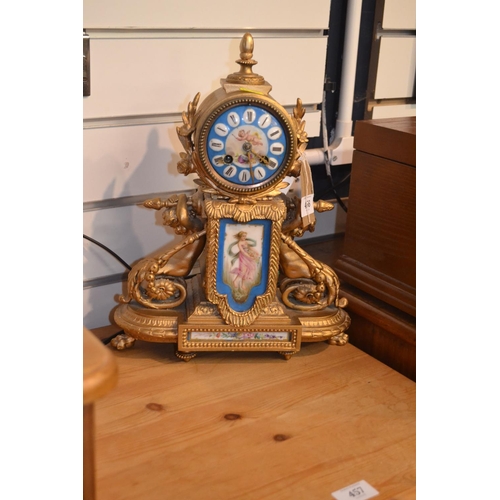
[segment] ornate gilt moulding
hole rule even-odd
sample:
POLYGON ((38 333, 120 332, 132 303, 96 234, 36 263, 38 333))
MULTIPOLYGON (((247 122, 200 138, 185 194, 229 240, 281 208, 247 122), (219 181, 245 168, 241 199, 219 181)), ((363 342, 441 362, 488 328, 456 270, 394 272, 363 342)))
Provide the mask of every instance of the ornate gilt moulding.
POLYGON ((294 239, 315 228, 314 211, 332 210, 334 205, 320 200, 313 202, 312 179, 309 166, 303 155, 307 142, 303 108, 300 99, 291 115, 268 94, 272 86, 261 76, 253 73, 253 37, 246 33, 240 43, 239 70, 221 81, 221 87, 211 94, 199 105, 199 93, 189 104, 177 133, 184 150, 178 163, 178 172, 185 175, 195 174, 198 188, 194 194, 145 201, 144 206, 163 211, 164 224, 173 228, 183 239, 166 250, 137 262, 129 273, 127 287, 114 314, 115 321, 125 331, 111 342, 118 349, 129 347, 138 339, 154 342, 177 343, 177 356, 187 362, 200 351, 276 351, 287 359, 300 350, 302 342, 326 341, 335 345, 345 345, 350 319, 344 308, 347 302, 339 296, 339 279, 330 267, 314 259, 297 244, 294 239), (295 176, 301 180, 301 198, 286 193, 295 176))

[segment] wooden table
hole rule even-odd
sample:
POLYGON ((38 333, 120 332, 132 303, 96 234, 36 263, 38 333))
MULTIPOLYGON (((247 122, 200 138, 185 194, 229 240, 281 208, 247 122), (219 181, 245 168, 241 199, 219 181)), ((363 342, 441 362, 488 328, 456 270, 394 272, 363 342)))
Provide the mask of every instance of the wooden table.
POLYGON ((187 364, 174 357, 175 345, 137 342, 132 349, 115 352, 120 374, 116 388, 96 403, 96 475, 98 500, 202 500, 309 500, 332 499, 331 493, 363 479, 379 491, 378 499, 412 499, 416 498, 415 473, 415 383, 409 379, 349 344, 341 347, 318 343, 304 344, 300 352, 287 361, 275 353, 201 353, 187 364))

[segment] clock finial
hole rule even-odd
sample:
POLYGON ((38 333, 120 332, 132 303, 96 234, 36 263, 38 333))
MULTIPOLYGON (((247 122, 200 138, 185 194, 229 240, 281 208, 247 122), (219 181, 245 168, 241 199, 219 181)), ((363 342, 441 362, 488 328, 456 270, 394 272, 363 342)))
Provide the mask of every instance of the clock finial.
POLYGON ((245 33, 240 42, 240 58, 236 61, 240 66, 239 72, 231 74, 225 79, 227 83, 247 84, 256 85, 261 85, 265 83, 264 77, 260 75, 253 73, 252 68, 258 62, 253 59, 254 40, 250 33, 245 33))
POLYGON ((257 62, 252 60, 253 55, 254 43, 252 35, 250 33, 246 33, 242 38, 240 42, 240 58, 237 62, 241 64, 245 62, 249 65, 251 60, 253 65, 257 62))

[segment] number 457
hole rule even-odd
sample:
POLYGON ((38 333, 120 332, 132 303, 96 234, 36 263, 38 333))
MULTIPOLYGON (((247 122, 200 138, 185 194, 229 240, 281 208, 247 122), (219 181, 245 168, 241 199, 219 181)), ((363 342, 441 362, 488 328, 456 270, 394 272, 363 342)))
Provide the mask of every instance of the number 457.
POLYGON ((349 491, 349 497, 356 497, 365 493, 361 486, 354 488, 353 489, 349 491))

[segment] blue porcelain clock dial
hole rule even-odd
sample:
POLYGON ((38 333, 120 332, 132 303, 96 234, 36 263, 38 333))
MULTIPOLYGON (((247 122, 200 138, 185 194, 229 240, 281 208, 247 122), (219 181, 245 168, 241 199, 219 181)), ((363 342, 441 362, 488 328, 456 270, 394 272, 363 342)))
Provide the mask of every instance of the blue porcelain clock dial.
POLYGON ((287 149, 287 138, 282 125, 267 109, 256 106, 239 105, 222 112, 209 129, 207 144, 208 159, 218 175, 229 182, 243 186, 249 186, 265 182, 274 176, 285 159, 285 153, 287 149))
POLYGON ((284 169, 290 165, 290 132, 285 122, 273 108, 254 101, 249 103, 232 105, 217 113, 206 130, 205 150, 206 158, 211 168, 211 177, 224 185, 233 186, 235 190, 245 191, 269 185, 275 179, 280 180, 284 169))

